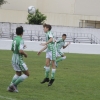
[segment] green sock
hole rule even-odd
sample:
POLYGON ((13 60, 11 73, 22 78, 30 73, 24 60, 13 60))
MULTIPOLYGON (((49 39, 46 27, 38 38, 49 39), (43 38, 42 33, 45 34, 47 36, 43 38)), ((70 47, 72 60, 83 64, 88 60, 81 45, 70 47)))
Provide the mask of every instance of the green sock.
POLYGON ((57 59, 56 62, 57 63, 63 60, 61 56, 60 58, 57 59))
POLYGON ((66 57, 66 56, 62 57, 61 57, 56 60, 56 64, 57 63, 67 58, 66 57))
POLYGON ((15 74, 12 79, 11 84, 15 82, 20 76, 19 76, 16 74, 15 74))
POLYGON ((52 69, 51 75, 51 79, 55 79, 55 75, 56 69, 52 69))
POLYGON ((28 77, 28 76, 24 74, 20 76, 14 83, 14 85, 18 85, 20 83, 28 77))
POLYGON ((45 77, 48 78, 49 78, 50 67, 45 67, 45 77))

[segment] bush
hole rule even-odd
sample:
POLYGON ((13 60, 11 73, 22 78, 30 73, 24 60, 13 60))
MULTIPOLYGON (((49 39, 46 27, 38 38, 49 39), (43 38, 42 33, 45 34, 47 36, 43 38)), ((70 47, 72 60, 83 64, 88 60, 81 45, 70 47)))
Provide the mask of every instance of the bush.
POLYGON ((8 1, 2 0, 0 0, 0 6, 6 3, 8 1))
POLYGON ((40 12, 39 12, 38 8, 35 13, 36 14, 28 14, 28 15, 27 19, 29 24, 35 24, 39 25, 43 24, 47 17, 43 14, 40 12))

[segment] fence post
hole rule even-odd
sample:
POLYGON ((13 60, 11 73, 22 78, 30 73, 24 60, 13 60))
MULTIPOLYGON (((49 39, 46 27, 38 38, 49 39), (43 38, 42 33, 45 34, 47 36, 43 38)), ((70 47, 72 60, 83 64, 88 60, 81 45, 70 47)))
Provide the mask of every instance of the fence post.
POLYGON ((91 35, 91 45, 92 43, 92 33, 91 35))
POLYGON ((31 29, 30 41, 32 41, 32 31, 31 29))
POLYGON ((73 42, 74 44, 76 39, 75 36, 75 32, 73 38, 73 42))
POLYGON ((9 23, 9 39, 11 34, 12 34, 11 31, 11 23, 9 23))

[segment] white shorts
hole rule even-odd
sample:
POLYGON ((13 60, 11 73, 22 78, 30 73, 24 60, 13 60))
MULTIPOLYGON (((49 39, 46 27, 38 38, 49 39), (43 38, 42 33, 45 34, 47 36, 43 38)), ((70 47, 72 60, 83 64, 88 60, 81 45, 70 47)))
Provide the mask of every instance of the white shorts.
POLYGON ((27 71, 28 69, 26 64, 24 63, 21 65, 15 64, 17 63, 12 63, 13 69, 16 71, 27 71))
POLYGON ((46 52, 46 58, 49 58, 51 60, 56 60, 56 52, 54 53, 53 54, 51 50, 50 52, 46 52))

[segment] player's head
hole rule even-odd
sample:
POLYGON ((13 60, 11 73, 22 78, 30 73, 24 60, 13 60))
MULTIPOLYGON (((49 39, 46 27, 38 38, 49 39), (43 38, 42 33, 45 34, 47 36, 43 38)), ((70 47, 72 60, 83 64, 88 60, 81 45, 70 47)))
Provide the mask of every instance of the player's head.
POLYGON ((50 32, 52 28, 51 26, 52 25, 46 24, 43 25, 44 31, 46 34, 49 30, 50 32))
POLYGON ((23 35, 23 31, 24 31, 22 26, 18 27, 16 29, 16 35, 23 35))
POLYGON ((63 34, 62 37, 63 40, 65 40, 67 36, 66 34, 63 34))

